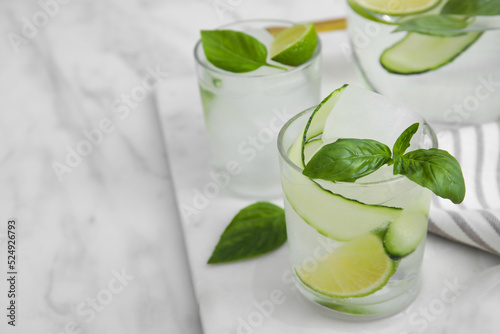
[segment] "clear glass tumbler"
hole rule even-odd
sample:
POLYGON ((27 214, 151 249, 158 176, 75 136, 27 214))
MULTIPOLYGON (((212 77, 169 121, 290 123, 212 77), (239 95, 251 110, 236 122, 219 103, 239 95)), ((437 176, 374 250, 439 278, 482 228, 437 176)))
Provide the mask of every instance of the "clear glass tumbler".
MULTIPOLYGON (((205 56, 201 42, 197 43, 195 49, 196 68, 201 96, 213 168, 217 171, 232 169, 231 178, 227 188, 238 195, 262 199, 280 196, 279 167, 275 143, 279 130, 284 123, 297 113, 319 102, 321 78, 320 59, 321 45, 319 41, 314 55, 309 61, 297 67, 289 67, 286 71, 264 66, 252 72, 244 73, 232 73, 217 68, 208 62, 205 56)), ((269 48, 274 37, 265 28, 274 27, 289 27, 294 23, 278 20, 250 20, 230 24, 219 28, 242 31, 255 37, 269 48)))
MULTIPOLYGON (((348 32, 355 60, 361 73, 367 84, 374 91, 410 105, 434 126, 446 127, 500 120, 500 30, 500 15, 492 16, 463 16, 443 14, 445 6, 452 1, 457 5, 458 1, 450 0, 437 1, 437 5, 424 12, 402 15, 391 15, 373 12, 360 6, 357 0, 348 0, 348 32), (405 25, 409 26, 408 22, 412 22, 425 32, 394 31, 405 25), (456 22, 451 27, 465 23, 463 28, 446 30, 440 22, 456 22)), ((392 1, 392 6, 407 5, 404 1, 392 1)))
MULTIPOLYGON (((383 317, 399 311, 411 302, 417 294, 419 277, 427 229, 431 192, 401 175, 392 176, 366 183, 332 182, 310 179, 302 174, 303 169, 295 164, 290 157, 297 150, 291 149, 315 108, 311 108, 297 115, 284 125, 278 137, 278 144, 287 228, 290 261, 296 284, 305 297, 323 310, 336 317, 350 319, 367 319, 383 317)), ((424 122, 422 135, 417 147, 422 148, 437 147, 437 139, 432 129, 424 122)))

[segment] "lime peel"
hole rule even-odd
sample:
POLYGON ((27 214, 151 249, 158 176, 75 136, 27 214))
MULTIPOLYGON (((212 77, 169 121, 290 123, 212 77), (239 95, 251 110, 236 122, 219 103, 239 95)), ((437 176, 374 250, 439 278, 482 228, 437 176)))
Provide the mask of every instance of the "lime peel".
POLYGON ((397 268, 397 262, 392 260, 385 251, 383 243, 379 236, 369 233, 361 236, 343 245, 337 249, 326 258, 318 262, 318 265, 312 270, 307 270, 300 267, 295 268, 296 273, 302 283, 317 293, 330 297, 337 298, 350 298, 367 296, 383 288, 395 272, 397 268))
POLYGON ((353 2, 362 7, 368 10, 372 11, 376 13, 390 15, 406 15, 419 13, 427 11, 433 8, 441 2, 441 0, 408 0, 404 1, 384 0, 354 0, 353 2))
POLYGON ((306 62, 314 55, 318 40, 314 25, 310 24, 297 24, 278 33, 270 46, 270 56, 272 60, 290 66, 298 66, 306 62))

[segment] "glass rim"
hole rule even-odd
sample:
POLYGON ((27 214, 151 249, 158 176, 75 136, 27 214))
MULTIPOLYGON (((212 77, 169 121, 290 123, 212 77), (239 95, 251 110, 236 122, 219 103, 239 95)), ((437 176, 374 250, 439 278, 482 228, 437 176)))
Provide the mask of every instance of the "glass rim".
MULTIPOLYGON (((292 67, 285 71, 269 74, 265 74, 249 76, 220 69, 214 66, 209 66, 207 62, 203 62, 198 55, 198 49, 201 48, 201 38, 196 42, 193 53, 197 64, 207 70, 213 72, 219 73, 228 76, 235 76, 241 78, 248 79, 270 77, 278 77, 291 74, 302 70, 312 65, 316 59, 320 57, 322 49, 322 44, 319 37, 317 40, 317 45, 313 56, 307 61, 301 65, 292 67)), ((237 21, 217 27, 215 30, 225 29, 235 25, 247 23, 258 23, 271 22, 279 24, 280 23, 290 25, 299 24, 291 21, 279 19, 250 19, 244 20, 237 21)), ((251 71, 245 73, 251 73, 251 71)))
MULTIPOLYGON (((291 125, 298 119, 310 112, 312 112, 319 106, 313 106, 301 112, 294 116, 283 125, 278 135, 277 140, 277 144, 279 153, 284 162, 293 169, 302 175, 303 169, 290 160, 283 146, 283 140, 286 132, 291 125)), ((388 184, 398 182, 408 178, 403 175, 399 175, 392 178, 382 180, 378 181, 366 182, 352 182, 338 181, 334 184, 345 186, 372 186, 388 184)), ((438 148, 438 140, 435 132, 426 120, 424 119, 422 123, 424 130, 428 132, 423 135, 431 139, 432 147, 430 148, 438 148)), ((331 182, 324 180, 320 180, 326 182, 331 182)))

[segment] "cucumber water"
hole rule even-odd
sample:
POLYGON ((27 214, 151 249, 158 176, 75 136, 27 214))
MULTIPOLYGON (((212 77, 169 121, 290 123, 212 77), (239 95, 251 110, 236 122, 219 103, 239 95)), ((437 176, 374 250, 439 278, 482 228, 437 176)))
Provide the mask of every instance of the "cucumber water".
MULTIPOLYGON (((320 59, 321 45, 318 43, 313 56, 305 63, 285 70, 273 67, 263 66, 253 71, 242 73, 229 72, 214 66, 207 58, 200 40, 195 49, 196 69, 201 96, 206 132, 206 137, 201 137, 207 142, 213 171, 207 172, 206 179, 201 183, 207 185, 214 184, 219 188, 226 188, 238 196, 262 199, 278 197, 281 192, 278 161, 275 141, 281 126, 295 114, 320 101, 321 64, 320 59)), ((291 27, 294 23, 278 20, 250 20, 225 25, 224 29, 243 32, 257 40, 269 50, 275 38, 268 32, 268 27, 291 27)), ((272 59, 266 59, 267 63, 272 63, 272 59)))
MULTIPOLYGON (((386 98, 355 86, 344 86, 329 96, 317 107, 298 115, 283 128, 278 139, 281 156, 281 170, 290 258, 296 283, 300 291, 308 298, 320 305, 334 310, 339 317, 359 317, 374 318, 394 313, 413 299, 418 289, 418 274, 423 254, 430 199, 430 192, 402 176, 395 176, 385 170, 377 171, 367 179, 361 179, 353 183, 343 182, 331 182, 309 178, 302 174, 302 170, 316 152, 343 132, 366 126, 376 129, 384 129, 386 121, 404 128, 418 117, 395 108, 386 98), (359 113, 369 113, 361 125, 359 113), (364 101, 366 107, 354 100, 364 101)), ((426 147, 429 135, 423 132, 416 135, 411 148, 426 147)), ((396 139, 391 133, 392 128, 383 131, 388 145, 392 145, 396 139)), ((360 131, 369 135, 369 131, 360 131)), ((393 133, 401 133, 399 129, 393 133)))
POLYGON ((389 8, 383 7, 384 1, 361 0, 349 0, 348 21, 348 31, 355 61, 368 86, 373 90, 391 98, 412 105, 430 124, 441 127, 500 120, 500 95, 497 91, 500 83, 500 27, 500 8, 494 10, 484 11, 473 6, 462 6, 457 0, 399 2, 408 9, 391 15, 389 8), (415 6, 415 10, 411 10, 411 5, 415 6))

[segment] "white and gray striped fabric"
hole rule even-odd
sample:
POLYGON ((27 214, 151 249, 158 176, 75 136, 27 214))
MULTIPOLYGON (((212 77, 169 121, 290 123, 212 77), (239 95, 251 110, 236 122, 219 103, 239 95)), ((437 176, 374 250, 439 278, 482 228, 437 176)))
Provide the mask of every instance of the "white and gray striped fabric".
POLYGON ((429 225, 429 231, 446 238, 482 249, 493 254, 500 256, 500 122, 495 122, 474 126, 470 126, 438 133, 439 148, 444 149, 457 158, 462 167, 466 184, 466 196, 464 202, 459 205, 455 205, 450 201, 434 196, 431 206, 429 225))

